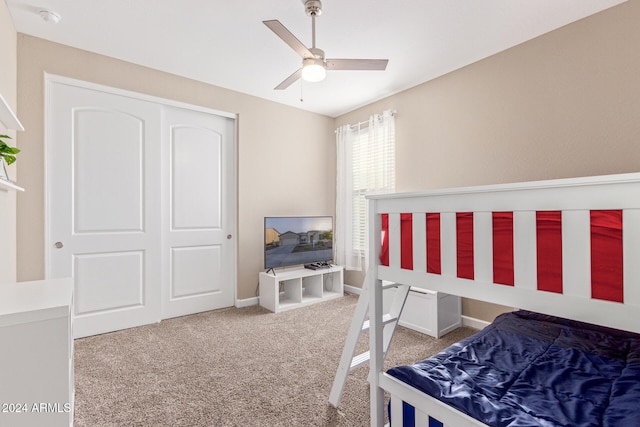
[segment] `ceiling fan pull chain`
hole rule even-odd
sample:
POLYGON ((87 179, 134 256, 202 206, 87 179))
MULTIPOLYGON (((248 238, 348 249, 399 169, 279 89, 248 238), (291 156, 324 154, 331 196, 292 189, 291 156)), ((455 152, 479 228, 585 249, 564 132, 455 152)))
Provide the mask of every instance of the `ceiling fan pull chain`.
POLYGON ((312 20, 312 48, 316 49, 316 24, 315 26, 316 20, 316 15, 314 12, 311 16, 312 20))

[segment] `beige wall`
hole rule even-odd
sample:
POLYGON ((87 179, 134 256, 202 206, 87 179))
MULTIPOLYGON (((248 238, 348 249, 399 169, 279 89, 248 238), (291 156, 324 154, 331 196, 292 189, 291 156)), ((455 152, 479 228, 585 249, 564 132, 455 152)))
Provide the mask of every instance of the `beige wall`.
POLYGON ((333 215, 335 203, 335 159, 333 119, 217 87, 25 35, 18 34, 18 79, 19 113, 26 131, 20 135, 19 142, 24 151, 18 180, 29 190, 18 201, 18 280, 33 280, 45 277, 45 210, 44 103, 44 73, 50 73, 238 114, 239 198, 238 205, 238 299, 256 297, 258 272, 263 270, 263 217, 270 215, 333 215), (286 160, 287 168, 269 167, 264 165, 277 165, 286 160))
MULTIPOLYGON (((340 117, 336 121, 336 125, 357 122, 376 112, 391 108, 397 110, 397 191, 409 191, 436 188, 640 171, 640 0, 631 1, 555 31, 427 83, 340 117)), ((465 300, 464 314, 483 319, 491 319, 501 309, 465 300)), ((359 275, 349 275, 347 280, 360 281, 359 275)))
MULTIPOLYGON (((390 108, 397 110, 397 183, 399 191, 639 171, 640 161, 640 56, 636 53, 640 42, 640 0, 631 1, 419 86, 337 118, 332 119, 101 56, 22 35, 18 36, 19 114, 28 132, 20 135, 20 146, 28 149, 20 163, 20 183, 29 189, 18 201, 18 273, 21 280, 44 277, 44 239, 43 72, 47 72, 200 105, 239 114, 239 235, 238 298, 254 297, 262 264, 262 217, 266 215, 313 214, 334 214, 334 129, 341 124, 361 121, 371 114, 390 108), (295 167, 293 175, 274 168, 264 170, 264 164, 275 164, 285 155, 295 167), (304 193, 310 185, 315 185, 313 197, 304 193)), ((465 300, 464 314, 488 320, 505 308, 465 300)), ((346 282, 359 286, 362 277, 350 273, 346 282)))
MULTIPOLYGON (((2 64, 0 68, 0 93, 14 111, 17 111, 16 90, 16 72, 17 68, 16 33, 12 20, 5 2, 1 0, 0 5, 0 52, 2 52, 2 64)), ((16 282, 16 193, 12 191, 0 191, 0 283, 16 282)), ((8 130, 0 123, 0 134, 10 135, 15 143, 16 132, 12 130, 8 130)), ((15 179, 17 163, 8 168, 8 172, 11 179, 15 179)))

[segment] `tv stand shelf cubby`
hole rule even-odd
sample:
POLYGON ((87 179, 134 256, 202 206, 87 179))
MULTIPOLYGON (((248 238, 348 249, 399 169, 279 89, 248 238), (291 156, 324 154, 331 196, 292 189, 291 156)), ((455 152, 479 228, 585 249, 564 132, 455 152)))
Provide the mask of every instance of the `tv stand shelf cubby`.
POLYGON ((274 273, 260 272, 259 277, 259 296, 260 305, 275 313, 343 296, 343 267, 331 265, 330 267, 316 270, 301 268, 280 270, 274 273))

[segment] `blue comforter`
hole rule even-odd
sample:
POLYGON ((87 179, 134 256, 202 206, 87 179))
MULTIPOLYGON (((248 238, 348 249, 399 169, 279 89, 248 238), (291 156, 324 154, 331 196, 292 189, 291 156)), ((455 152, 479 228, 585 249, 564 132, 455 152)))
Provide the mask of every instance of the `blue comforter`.
POLYGON ((613 427, 640 426, 640 335, 524 311, 502 314, 487 328, 428 359, 410 366, 395 367, 387 371, 390 375, 491 426, 609 426, 613 427))

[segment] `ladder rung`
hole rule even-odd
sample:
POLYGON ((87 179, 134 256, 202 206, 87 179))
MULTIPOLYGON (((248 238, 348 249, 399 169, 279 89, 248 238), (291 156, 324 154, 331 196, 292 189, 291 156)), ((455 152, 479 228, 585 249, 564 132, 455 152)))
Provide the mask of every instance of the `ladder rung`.
MULTIPOLYGON (((338 368, 329 397, 329 402, 333 407, 338 407, 347 377, 350 372, 370 362, 370 351, 354 356, 362 332, 370 330, 370 322, 366 319, 369 306, 369 297, 367 288, 363 288, 363 292, 359 297, 354 316, 351 323, 338 368)), ((382 282, 381 289, 397 288, 391 307, 391 311, 394 315, 384 314, 381 319, 383 327, 382 335, 383 343, 383 360, 388 349, 409 290, 410 286, 391 282, 382 282)), ((365 279, 365 284, 369 283, 365 279)))
POLYGON ((401 286, 401 284, 394 282, 385 282, 383 281, 381 288, 384 289, 395 288, 401 286))
MULTIPOLYGON (((397 320, 398 318, 397 316, 393 316, 390 314, 384 314, 382 320, 382 324, 383 326, 393 322, 397 320)), ((362 331, 368 331, 370 328, 370 320, 365 320, 362 327, 362 331)))
POLYGON ((370 351, 367 351, 363 353, 353 357, 352 362, 351 360, 350 370, 353 370, 368 363, 370 359, 370 351))

